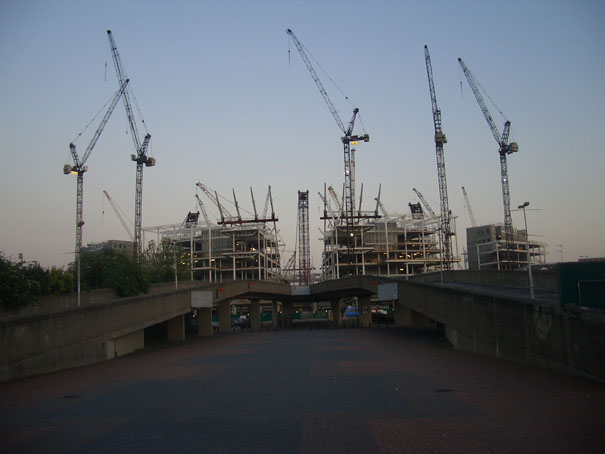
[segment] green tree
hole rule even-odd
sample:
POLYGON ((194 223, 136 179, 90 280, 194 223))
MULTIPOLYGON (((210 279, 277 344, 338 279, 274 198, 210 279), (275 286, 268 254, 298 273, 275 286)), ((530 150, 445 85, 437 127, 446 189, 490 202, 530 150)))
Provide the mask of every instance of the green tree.
MULTIPOLYGON (((129 256, 108 249, 108 250, 81 253, 81 284, 84 289, 113 288, 120 297, 133 296, 147 292, 149 288, 149 280, 143 271, 142 266, 129 256)), ((75 276, 75 263, 71 263, 71 268, 72 272, 75 276)))
POLYGON ((48 294, 57 294, 66 293, 74 290, 74 277, 72 273, 67 270, 53 266, 50 270, 49 275, 48 294))
POLYGON ((182 248, 176 245, 171 241, 164 239, 158 244, 151 240, 141 259, 141 263, 146 274, 149 278, 150 282, 155 283, 170 282, 175 280, 175 266, 176 264, 178 280, 189 280, 189 268, 184 258, 184 254, 182 248))
POLYGON ((0 303, 5 307, 12 310, 22 307, 37 301, 42 294, 43 285, 47 285, 47 277, 43 269, 36 262, 28 264, 22 261, 14 262, 5 256, 0 251, 0 303))

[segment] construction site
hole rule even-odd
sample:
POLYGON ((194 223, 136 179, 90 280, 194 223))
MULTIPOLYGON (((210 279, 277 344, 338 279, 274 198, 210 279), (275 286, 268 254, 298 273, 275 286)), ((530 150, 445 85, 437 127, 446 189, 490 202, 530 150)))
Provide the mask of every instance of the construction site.
MULTIPOLYGON (((142 228, 143 168, 156 165, 155 159, 146 155, 151 136, 147 131, 141 141, 131 104, 130 89, 111 30, 107 32, 119 85, 107 111, 90 144, 81 159, 74 145, 69 145, 74 163, 65 165, 64 174, 77 174, 76 221, 76 263, 82 248, 82 234, 83 176, 87 169, 85 163, 118 101, 123 100, 136 153, 131 156, 136 166, 135 216, 132 252, 136 258, 144 248, 144 233, 159 243, 166 240, 178 246, 179 256, 174 259, 189 268, 191 279, 212 282, 235 280, 283 280, 298 286, 306 286, 316 281, 363 275, 392 276, 406 277, 443 270, 458 269, 465 265, 471 269, 517 269, 532 263, 544 263, 546 244, 528 240, 527 231, 513 228, 511 213, 507 163, 507 156, 517 152, 519 148, 516 142, 509 142, 511 122, 506 119, 502 132, 497 128, 472 73, 462 60, 458 61, 498 147, 504 216, 502 225, 476 226, 466 194, 465 198, 473 226, 467 230, 466 260, 461 261, 458 252, 455 223, 456 217, 449 208, 444 149, 447 139, 442 129, 441 114, 437 102, 429 50, 424 46, 426 70, 433 117, 434 139, 439 195, 439 211, 435 212, 420 191, 414 189, 420 203, 408 203, 409 213, 387 212, 381 201, 381 188, 371 203, 373 209, 363 209, 363 184, 357 197, 355 174, 355 147, 371 141, 369 133, 354 133, 360 110, 354 107, 348 123, 343 122, 313 66, 305 48, 290 28, 286 32, 300 55, 339 129, 344 161, 344 178, 341 195, 325 184, 322 192, 317 191, 323 206, 321 237, 323 247, 320 264, 312 264, 309 210, 311 202, 308 189, 298 191, 298 206, 295 247, 291 255, 284 257, 285 245, 279 234, 271 189, 269 185, 263 211, 257 211, 254 193, 250 188, 252 211, 241 208, 234 191, 229 199, 200 182, 196 183, 196 190, 201 190, 202 197, 195 193, 200 210, 188 213, 184 220, 174 224, 142 228), (206 198, 219 212, 218 218, 211 218, 201 197, 206 198)), ((104 192, 126 230, 128 228, 109 195, 104 192)))

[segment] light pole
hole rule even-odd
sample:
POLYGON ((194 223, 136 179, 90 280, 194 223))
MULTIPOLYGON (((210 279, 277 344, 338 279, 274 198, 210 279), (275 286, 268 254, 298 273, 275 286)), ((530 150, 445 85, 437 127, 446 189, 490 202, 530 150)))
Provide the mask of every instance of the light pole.
POLYGON ((526 237, 526 245, 527 263, 529 280, 530 294, 531 299, 534 299, 534 293, 533 280, 532 276, 530 258, 529 241, 529 237, 527 228, 526 213, 526 208, 530 203, 527 201, 517 207, 518 209, 522 209, 524 214, 524 218, 526 237))

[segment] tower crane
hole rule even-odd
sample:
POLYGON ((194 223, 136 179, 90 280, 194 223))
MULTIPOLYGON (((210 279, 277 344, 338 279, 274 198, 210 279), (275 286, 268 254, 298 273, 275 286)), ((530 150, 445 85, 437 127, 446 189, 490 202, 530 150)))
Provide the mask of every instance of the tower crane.
POLYGON ((422 193, 415 188, 413 188, 413 191, 416 193, 420 200, 423 204, 426 209, 432 217, 435 217, 435 213, 430 206, 424 197, 422 193))
POLYGON ((110 196, 107 191, 103 190, 103 193, 106 197, 115 213, 119 220, 122 226, 126 232, 131 241, 133 240, 133 236, 131 231, 127 224, 126 223, 120 211, 121 211, 117 205, 110 196))
POLYGON ((70 143, 69 146, 73 161, 73 166, 69 164, 65 164, 63 170, 64 174, 74 174, 77 176, 76 206, 76 233, 75 258, 77 269, 77 304, 80 305, 80 255, 82 243, 82 228, 84 224, 83 217, 83 175, 89 169, 85 164, 98 140, 114 109, 119 99, 125 92, 126 87, 129 81, 126 79, 121 83, 120 88, 112 97, 108 108, 81 159, 77 152, 75 144, 70 143))
POLYGON ((332 115, 338 126, 344 135, 340 138, 343 144, 344 154, 345 191, 344 204, 344 213, 347 226, 353 225, 354 218, 355 204, 354 161, 351 151, 351 145, 361 141, 369 142, 369 134, 357 135, 352 135, 355 123, 359 111, 358 107, 353 109, 353 115, 349 123, 346 128, 312 65, 305 49, 291 29, 287 29, 287 33, 292 39, 303 60, 332 115))
POLYGON ((341 203, 333 187, 329 185, 328 190, 338 209, 342 217, 343 212, 343 208, 341 203))
MULTIPOLYGON (((445 163, 443 145, 448 141, 442 130, 441 123, 441 112, 437 105, 436 96, 433 79, 432 66, 428 46, 424 46, 427 75, 431 100, 435 134, 434 139, 435 143, 440 197, 440 228, 444 253, 444 262, 446 269, 449 269, 452 256, 451 239, 451 215, 449 207, 447 188, 445 163)), ((419 194, 420 198, 423 202, 433 217, 434 213, 419 194)))
POLYGON ((225 222, 224 213, 230 218, 234 218, 227 210, 227 209, 222 206, 218 198, 218 195, 215 190, 213 194, 211 189, 206 186, 200 182, 195 183, 217 207, 219 210, 221 217, 221 223, 225 222))
POLYGON ((73 174, 77 176, 76 216, 76 245, 75 247, 76 261, 79 261, 79 256, 82 243, 82 226, 84 225, 83 216, 83 177, 88 168, 85 164, 97 142, 115 107, 121 96, 125 94, 125 89, 129 81, 125 80, 121 85, 121 87, 112 97, 107 110, 84 153, 80 159, 76 149, 76 145, 72 142, 69 146, 74 165, 65 164, 63 168, 63 174, 73 174))
POLYGON ((386 219, 388 215, 388 214, 380 199, 381 195, 381 183, 379 186, 378 196, 374 199, 376 203, 375 215, 378 216, 378 210, 380 209, 384 218, 386 219))
POLYGON ((504 212, 504 221, 506 248, 509 251, 513 249, 513 229, 511 212, 510 207, 510 200, 509 183, 507 167, 507 155, 517 152, 520 148, 516 142, 508 142, 509 138, 511 123, 509 120, 505 120, 502 135, 497 128, 478 88, 477 83, 473 75, 461 58, 457 59, 473 92, 482 112, 495 139, 499 146, 499 150, 501 173, 501 178, 504 212))
POLYGON ((207 225, 211 225, 212 224, 209 217, 205 207, 201 199, 198 194, 195 194, 197 201, 203 216, 207 225))
POLYGON ((464 198, 471 224, 472 227, 476 227, 476 221, 472 211, 472 209, 464 186, 461 186, 464 198))
POLYGON ((262 217, 265 218, 267 217, 268 207, 269 209, 269 204, 271 197, 271 188, 269 184, 267 195, 265 201, 262 217))
POLYGON ((375 198, 377 205, 380 209, 381 212, 385 219, 387 218, 388 214, 386 210, 379 197, 375 198))
MULTIPOLYGON (((136 164, 135 206, 134 253, 137 258, 142 252, 142 203, 143 181, 143 170, 144 166, 150 167, 155 166, 156 162, 154 158, 146 156, 151 136, 148 132, 141 143, 138 130, 132 108, 129 91, 124 91, 123 101, 129 123, 131 135, 134 145, 137 154, 131 154, 131 158, 136 164)), ((111 30, 107 30, 108 39, 118 80, 121 86, 126 78, 126 74, 121 61, 111 30)))

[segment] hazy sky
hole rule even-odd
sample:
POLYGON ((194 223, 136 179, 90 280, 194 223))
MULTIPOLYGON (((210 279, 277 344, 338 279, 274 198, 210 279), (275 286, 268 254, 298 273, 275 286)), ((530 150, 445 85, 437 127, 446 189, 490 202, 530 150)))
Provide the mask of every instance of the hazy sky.
MULTIPOLYGON (((423 46, 429 45, 439 106, 447 139, 445 154, 450 207, 457 217, 459 252, 465 247, 465 229, 470 226, 460 186, 466 187, 478 223, 503 222, 498 148, 456 60, 461 57, 509 120, 520 151, 508 159, 512 207, 530 200, 529 231, 549 245, 549 261, 559 261, 561 243, 565 261, 584 256, 605 256, 605 216, 602 175, 605 165, 601 136, 605 128, 605 51, 605 3, 599 0, 454 1, 123 1, 56 1, 0 0, 0 203, 2 210, 0 248, 6 255, 39 261, 44 266, 67 264, 74 257, 76 177, 62 174, 63 164, 71 162, 68 145, 118 88, 105 30, 111 29, 152 140, 150 155, 157 159, 157 166, 144 169, 143 226, 178 223, 195 207, 196 181, 200 181, 228 196, 234 187, 241 205, 251 210, 249 187, 254 189, 259 211, 264 204, 267 185, 271 184, 280 228, 288 252, 294 249, 298 190, 310 190, 312 251, 316 268, 319 264, 320 198, 324 182, 340 189, 343 181, 343 156, 339 130, 285 29, 290 27, 327 73, 315 66, 344 123, 350 120, 353 105, 359 107, 363 124, 372 141, 356 147, 356 187, 364 182, 364 209, 373 210, 373 200, 382 182, 382 201, 390 212, 408 212, 408 202, 418 201, 411 188, 420 189, 436 211, 440 210, 432 121, 423 46), (346 101, 329 79, 335 80, 350 99, 346 101)), ((84 244, 127 237, 101 191, 106 190, 130 218, 134 218, 135 165, 129 158, 134 151, 121 101, 90 157, 84 181, 84 244)), ((99 122, 99 117, 76 144, 82 154, 99 122)), ((494 106, 488 105, 500 130, 504 121, 494 106)), ((513 211, 514 225, 522 228, 522 213, 513 211)), ((217 212, 205 198, 207 210, 217 212)))

